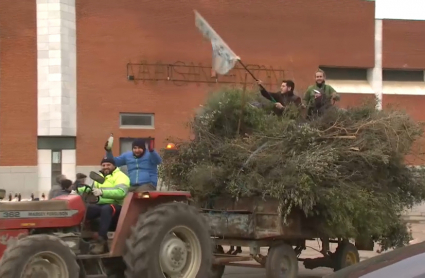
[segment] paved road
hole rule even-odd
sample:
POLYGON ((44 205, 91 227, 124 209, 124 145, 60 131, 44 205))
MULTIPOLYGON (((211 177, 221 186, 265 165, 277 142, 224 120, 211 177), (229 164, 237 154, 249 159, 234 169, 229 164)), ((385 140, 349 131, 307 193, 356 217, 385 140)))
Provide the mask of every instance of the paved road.
MULTIPOLYGON (((223 278, 265 278, 265 273, 264 269, 259 268, 237 267, 226 267, 226 271, 223 278)), ((319 268, 312 270, 305 269, 302 263, 299 263, 299 278, 321 278, 325 275, 332 273, 332 270, 327 268, 319 268)), ((418 223, 413 223, 411 227, 414 240, 411 241, 411 244, 417 243, 425 241, 425 221, 418 223)), ((310 247, 302 253, 301 257, 307 258, 312 258, 317 257, 318 253, 313 249, 319 250, 321 249, 320 244, 314 241, 310 241, 306 244, 310 247)), ((379 255, 376 251, 379 248, 376 246, 374 251, 360 251, 360 259, 363 260, 379 255)), ((331 249, 333 252, 336 247, 336 244, 331 244, 331 249)), ((244 253, 249 254, 249 250, 243 247, 244 253)), ((264 250, 261 251, 265 256, 264 250)))
MULTIPOLYGON (((264 269, 251 268, 235 267, 228 267, 223 277, 224 278, 265 278, 265 273, 264 269)), ((308 270, 303 267, 301 263, 299 265, 300 272, 298 278, 320 278, 328 274, 332 273, 332 269, 322 268, 318 268, 314 270, 308 270)))
MULTIPOLYGON (((226 270, 223 278, 265 278, 265 270, 261 268, 258 268, 259 264, 255 262, 247 263, 257 267, 247 267, 226 266, 226 270)), ((299 264, 299 278, 320 278, 328 274, 332 273, 332 270, 327 268, 319 268, 312 270, 305 269, 301 261, 299 264)), ((307 258, 313 258, 318 256, 318 252, 310 249, 306 249, 300 257, 307 258)), ((310 242, 309 246, 315 248, 320 249, 320 247, 314 245, 318 244, 314 242, 310 242)), ((249 253, 247 248, 243 248, 244 252, 244 255, 248 255, 249 253)), ((264 255, 266 250, 262 250, 264 255)))
MULTIPOLYGON (((231 267, 227 266, 223 278, 265 278, 265 270, 257 267, 253 268, 249 267, 237 267, 233 266, 231 267)), ((321 278, 324 276, 333 272, 333 270, 329 268, 317 268, 313 270, 305 269, 301 261, 299 264, 299 278, 321 278)), ((310 248, 304 251, 301 256, 303 258, 315 258, 321 255, 313 249, 319 250, 321 249, 320 244, 314 241, 310 241, 306 243, 310 248)), ((361 260, 362 260, 378 255, 375 251, 360 251, 360 256, 361 260)), ((248 248, 243 248, 244 252, 244 256, 249 254, 248 248)), ((336 247, 336 244, 331 244, 331 250, 334 251, 336 247)), ((254 266, 258 266, 258 264, 254 262, 251 263, 254 266)), ((266 250, 262 250, 264 256, 266 250)))

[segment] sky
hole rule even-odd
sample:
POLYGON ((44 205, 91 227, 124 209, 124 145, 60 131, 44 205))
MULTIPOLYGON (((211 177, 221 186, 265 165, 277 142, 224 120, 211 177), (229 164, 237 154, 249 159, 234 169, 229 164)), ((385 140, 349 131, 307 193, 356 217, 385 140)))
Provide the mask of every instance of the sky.
POLYGON ((375 0, 375 19, 387 19, 410 20, 425 20, 425 0, 375 0))

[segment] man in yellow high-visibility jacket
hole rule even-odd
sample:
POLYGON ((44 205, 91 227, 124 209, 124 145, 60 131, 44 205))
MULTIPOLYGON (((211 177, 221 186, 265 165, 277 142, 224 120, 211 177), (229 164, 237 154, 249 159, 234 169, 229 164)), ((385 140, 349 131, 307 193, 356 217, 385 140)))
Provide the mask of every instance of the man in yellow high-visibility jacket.
MULTIPOLYGON (((106 252, 107 234, 110 226, 114 219, 118 219, 123 201, 128 191, 130 185, 130 181, 127 175, 123 173, 120 169, 116 167, 114 159, 105 157, 101 162, 101 169, 100 173, 105 179, 103 184, 94 181, 93 191, 93 195, 98 196, 100 201, 96 204, 91 204, 87 206, 87 211, 86 220, 92 220, 100 217, 100 223, 98 233, 99 236, 95 243, 92 247, 91 252, 93 254, 101 254, 106 252)), ((84 192, 84 187, 79 187, 78 192, 84 192)))

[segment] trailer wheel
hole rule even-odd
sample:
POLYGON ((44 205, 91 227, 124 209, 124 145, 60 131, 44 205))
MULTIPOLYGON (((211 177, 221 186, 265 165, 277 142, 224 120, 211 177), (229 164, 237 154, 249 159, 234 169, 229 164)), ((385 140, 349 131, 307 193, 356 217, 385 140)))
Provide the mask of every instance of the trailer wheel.
POLYGON ((356 247, 352 244, 346 241, 343 241, 337 248, 334 254, 333 253, 334 267, 334 271, 337 271, 348 266, 353 265, 359 263, 360 259, 359 253, 356 247))
MULTIPOLYGON (((254 260, 260 264, 263 268, 266 266, 267 256, 269 255, 262 256, 264 255, 260 254, 256 257, 254 257, 254 260)), ((270 247, 269 247, 267 252, 271 251, 270 250, 270 247)))
POLYGON ((32 235, 18 240, 6 249, 0 262, 0 277, 5 278, 37 278, 41 277, 52 278, 78 278, 80 273, 79 265, 77 263, 75 255, 68 246, 67 244, 57 237, 51 235, 41 234, 39 235, 32 235))
POLYGON ((212 243, 208 229, 209 225, 204 216, 199 213, 196 208, 180 202, 173 202, 160 205, 145 213, 140 216, 136 226, 133 230, 133 234, 127 242, 127 247, 128 253, 123 257, 127 266, 126 273, 127 278, 141 277, 148 278, 170 277, 189 278, 203 278, 207 277, 211 270, 213 254, 212 247, 212 243))
MULTIPOLYGON (((223 275, 225 270, 225 265, 212 265, 211 271, 209 277, 210 278, 222 278, 223 275)), ((215 253, 220 254, 224 254, 224 250, 222 246, 221 245, 217 245, 216 248, 215 253)))
POLYGON ((282 244, 280 245, 272 246, 269 251, 266 262, 266 278, 279 278, 283 277, 288 278, 296 278, 298 275, 298 260, 297 256, 291 245, 286 244, 282 244))

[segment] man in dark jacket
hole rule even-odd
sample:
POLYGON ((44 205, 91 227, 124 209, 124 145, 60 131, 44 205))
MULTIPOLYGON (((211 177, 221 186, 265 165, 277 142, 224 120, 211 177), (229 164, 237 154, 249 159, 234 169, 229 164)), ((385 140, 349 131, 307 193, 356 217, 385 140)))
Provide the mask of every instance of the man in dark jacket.
POLYGON ((276 93, 268 92, 262 85, 262 81, 258 79, 257 83, 259 84, 261 95, 265 98, 271 101, 276 102, 273 111, 276 115, 282 115, 282 114, 286 107, 292 103, 301 108, 302 103, 300 97, 294 94, 295 84, 292 80, 283 80, 281 84, 280 91, 276 93))
POLYGON ((66 176, 64 175, 60 175, 56 177, 56 184, 51 186, 53 187, 51 189, 49 192, 48 197, 49 200, 58 194, 62 191, 61 182, 62 180, 66 179, 66 176))
POLYGON ((78 173, 76 176, 76 179, 73 186, 73 190, 78 190, 79 187, 82 187, 86 185, 86 180, 87 176, 86 175, 82 173, 78 173))
POLYGON ((52 192, 52 195, 50 199, 53 198, 64 195, 68 195, 71 193, 73 184, 72 185, 72 181, 67 179, 62 179, 60 182, 61 190, 59 190, 52 192))

